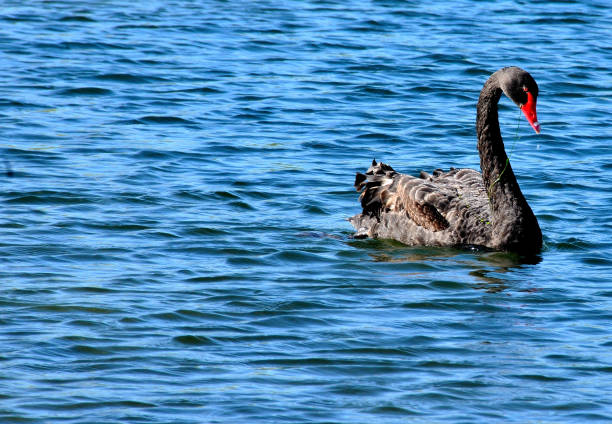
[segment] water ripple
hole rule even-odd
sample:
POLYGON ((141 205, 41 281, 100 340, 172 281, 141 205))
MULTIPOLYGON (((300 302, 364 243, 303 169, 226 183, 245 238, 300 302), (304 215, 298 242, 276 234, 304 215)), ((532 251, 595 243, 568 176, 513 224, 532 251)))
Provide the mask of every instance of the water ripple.
POLYGON ((6 393, 1 394, 0 422, 247 422, 252 423, 361 422, 607 422, 612 420, 609 320, 611 305, 611 190, 609 48, 610 9, 606 2, 531 2, 528 6, 506 2, 362 2, 312 1, 291 3, 181 2, 125 4, 111 0, 95 7, 58 0, 52 7, 10 2, 0 12, 4 40, 0 64, 2 137, 0 248, 0 343, 6 393), (507 98, 500 102, 501 126, 515 172, 544 232, 545 250, 530 262, 511 254, 474 250, 411 248, 386 240, 354 240, 346 218, 359 210, 351 179, 375 158, 406 172, 480 166, 475 147, 474 106, 482 83, 492 71, 511 64, 529 69, 539 83, 538 113, 545 132, 534 136, 507 98))

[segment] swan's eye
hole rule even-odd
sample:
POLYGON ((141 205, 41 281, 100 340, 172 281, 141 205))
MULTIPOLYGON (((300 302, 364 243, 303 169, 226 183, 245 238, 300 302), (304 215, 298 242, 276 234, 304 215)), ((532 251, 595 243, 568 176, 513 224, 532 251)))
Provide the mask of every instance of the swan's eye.
POLYGON ((526 92, 529 92, 529 89, 525 86, 523 86, 523 90, 526 92))

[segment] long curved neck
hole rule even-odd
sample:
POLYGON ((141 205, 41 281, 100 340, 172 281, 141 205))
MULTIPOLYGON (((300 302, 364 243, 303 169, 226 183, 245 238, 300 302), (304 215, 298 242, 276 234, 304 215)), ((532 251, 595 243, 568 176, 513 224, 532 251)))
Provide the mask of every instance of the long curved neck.
POLYGON ((524 250, 524 244, 534 244, 533 249, 538 251, 541 246, 541 232, 535 216, 526 201, 521 191, 505 151, 498 120, 498 104, 502 91, 495 73, 486 82, 481 92, 477 106, 477 120, 476 125, 478 140, 478 147, 483 181, 489 197, 493 222, 493 241, 499 248, 513 250, 524 250))
POLYGON ((481 92, 477 106, 477 119, 476 126, 478 138, 478 147, 483 178, 493 212, 506 204, 516 195, 524 199, 506 154, 500 130, 498 118, 498 105, 502 92, 494 74, 485 84, 481 92))

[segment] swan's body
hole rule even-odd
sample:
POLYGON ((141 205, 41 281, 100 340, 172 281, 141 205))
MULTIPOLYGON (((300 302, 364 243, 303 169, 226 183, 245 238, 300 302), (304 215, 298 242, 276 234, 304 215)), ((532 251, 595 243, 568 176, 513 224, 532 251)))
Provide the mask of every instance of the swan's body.
POLYGON ((537 253, 542 247, 542 235, 536 218, 523 196, 506 155, 499 127, 497 107, 502 91, 520 107, 534 129, 539 133, 535 104, 538 93, 537 84, 527 72, 517 67, 502 68, 492 75, 483 86, 478 103, 476 124, 482 173, 469 169, 451 169, 448 173, 437 170, 431 175, 423 172, 417 177, 397 173, 388 165, 374 162, 365 174, 358 174, 354 186, 363 193, 360 197, 363 212, 349 219, 357 231, 355 236, 394 239, 408 245, 447 246, 478 246, 527 254, 537 253))

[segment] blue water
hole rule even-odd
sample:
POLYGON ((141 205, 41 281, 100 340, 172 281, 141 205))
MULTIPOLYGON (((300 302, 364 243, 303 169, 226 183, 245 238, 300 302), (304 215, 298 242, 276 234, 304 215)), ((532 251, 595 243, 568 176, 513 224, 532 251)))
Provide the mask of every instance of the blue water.
POLYGON ((4 1, 0 10, 0 204, 0 422, 38 423, 551 423, 612 421, 612 149, 612 47, 612 10, 607 1, 295 1, 283 2, 182 1, 108 2, 4 1), (526 68, 539 83, 538 115, 543 133, 537 137, 508 98, 500 103, 502 130, 518 180, 541 225, 546 246, 537 260, 527 262, 509 254, 409 247, 383 240, 354 240, 346 218, 360 211, 352 179, 376 157, 404 172, 479 165, 475 137, 475 104, 482 84, 493 71, 510 64, 526 68))

